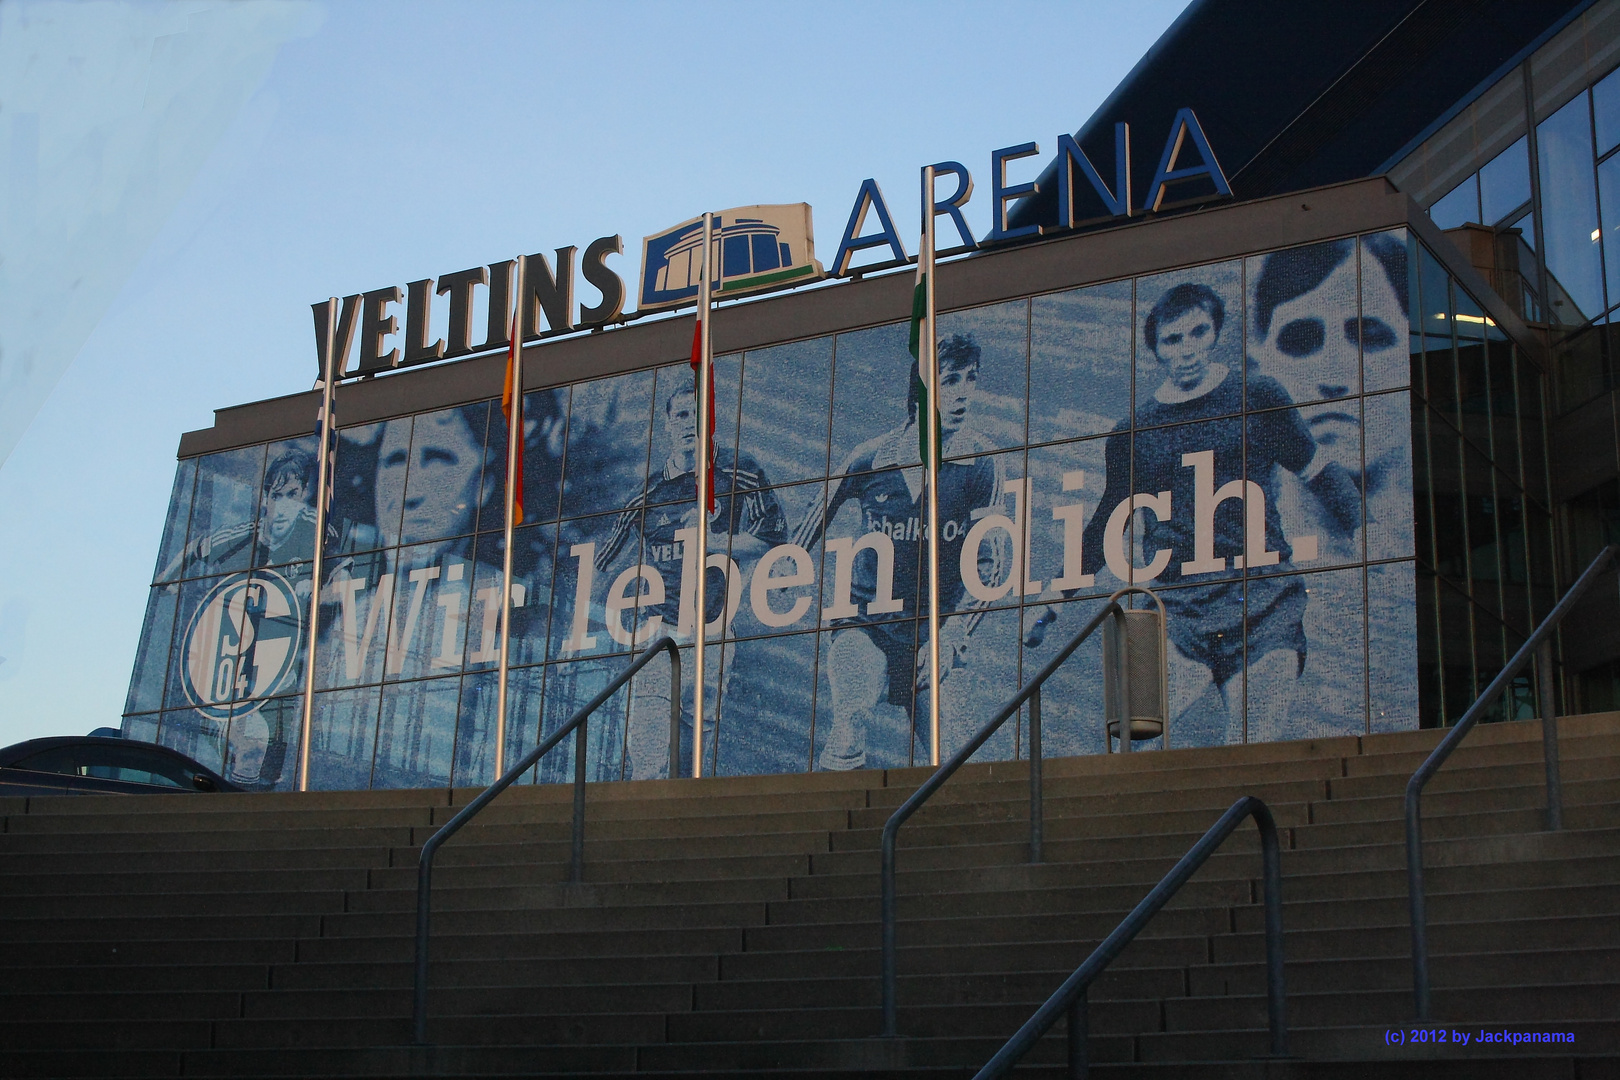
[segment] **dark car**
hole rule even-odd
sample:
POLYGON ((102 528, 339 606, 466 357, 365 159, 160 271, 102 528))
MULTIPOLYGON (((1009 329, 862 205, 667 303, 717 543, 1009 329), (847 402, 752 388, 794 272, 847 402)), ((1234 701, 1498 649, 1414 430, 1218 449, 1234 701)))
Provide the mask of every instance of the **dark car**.
POLYGON ((68 794, 218 792, 242 790, 190 757, 164 746, 114 737, 65 736, 33 739, 0 750, 0 795, 45 795, 68 794))

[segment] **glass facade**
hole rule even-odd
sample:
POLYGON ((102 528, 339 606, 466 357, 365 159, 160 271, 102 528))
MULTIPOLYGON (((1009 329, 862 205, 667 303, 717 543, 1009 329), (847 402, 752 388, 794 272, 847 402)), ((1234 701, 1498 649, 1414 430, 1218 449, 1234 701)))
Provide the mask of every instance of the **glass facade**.
MULTIPOLYGON (((1535 581, 1536 529, 1547 529, 1539 379, 1477 306, 1403 230, 1354 237, 940 315, 942 755, 950 754, 1123 584, 1150 585, 1170 610, 1171 747, 1401 730, 1451 717, 1543 607, 1550 583, 1535 581)), ((699 616, 709 628, 704 750, 710 775, 900 766, 928 760, 926 537, 908 326, 899 322, 716 358, 717 501, 706 559, 708 610, 696 613, 693 377, 684 362, 527 394, 523 522, 515 534, 508 754, 515 758, 597 693, 644 644, 667 632, 684 644, 685 754, 691 754, 691 648, 699 616)), ((319 616, 311 754, 312 787, 350 788, 480 784, 492 778, 506 426, 496 401, 341 429, 319 616)), ((180 462, 126 709, 125 731, 191 752, 249 787, 291 788, 296 776, 313 532, 314 438, 211 454, 180 462)), ((669 677, 655 661, 591 721, 586 774, 592 779, 649 778, 668 772, 669 677)), ((1087 644, 1066 665, 1045 698, 1048 753, 1101 753, 1101 647, 1087 644)), ((1021 756, 1027 732, 1012 722, 979 753, 984 760, 1021 756)), ((571 741, 535 770, 540 783, 572 777, 571 741)))

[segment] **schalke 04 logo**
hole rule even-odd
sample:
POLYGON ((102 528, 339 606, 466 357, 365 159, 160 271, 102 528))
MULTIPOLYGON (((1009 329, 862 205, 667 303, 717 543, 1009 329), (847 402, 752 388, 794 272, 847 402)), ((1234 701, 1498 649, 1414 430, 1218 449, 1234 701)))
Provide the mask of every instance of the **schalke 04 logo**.
POLYGON ((184 693, 205 716, 221 721, 256 711, 264 700, 280 690, 292 674, 300 638, 300 606, 294 587, 283 577, 267 569, 232 575, 209 590, 191 619, 182 641, 184 693))

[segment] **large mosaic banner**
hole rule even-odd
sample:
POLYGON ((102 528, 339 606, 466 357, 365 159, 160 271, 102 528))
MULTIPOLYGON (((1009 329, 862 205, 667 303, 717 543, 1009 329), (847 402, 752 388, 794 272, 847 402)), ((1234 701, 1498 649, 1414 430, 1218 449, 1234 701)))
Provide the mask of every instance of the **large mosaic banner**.
MULTIPOLYGON (((1418 726, 1418 678, 1408 237, 1387 232, 944 314, 938 324, 945 463, 940 480, 941 752, 950 754, 1124 584, 1154 588, 1169 610, 1172 747, 1288 739, 1418 726)), ((718 501, 701 561, 693 546, 695 417, 690 369, 683 363, 528 394, 525 409, 525 524, 515 532, 510 755, 534 746, 662 633, 686 646, 686 754, 691 754, 691 650, 700 617, 709 629, 705 771, 732 774, 896 766, 928 760, 926 538, 907 324, 895 323, 716 359, 718 501), (694 610, 697 573, 707 574, 708 611, 694 610)), ((311 782, 327 789, 478 783, 492 779, 506 432, 498 403, 479 403, 342 430, 318 624, 311 782)), ((313 438, 181 461, 126 713, 125 732, 190 751, 250 787, 287 788, 295 779, 313 534, 313 438)), ((590 724, 588 775, 595 779, 658 777, 668 771, 669 672, 655 661, 590 724)), ((1045 698, 1047 753, 1103 752, 1100 643, 1077 651, 1045 698)), ((1023 754, 1024 728, 1010 723, 979 753, 988 760, 1023 754)), ((538 767, 540 782, 572 777, 571 740, 538 767)))

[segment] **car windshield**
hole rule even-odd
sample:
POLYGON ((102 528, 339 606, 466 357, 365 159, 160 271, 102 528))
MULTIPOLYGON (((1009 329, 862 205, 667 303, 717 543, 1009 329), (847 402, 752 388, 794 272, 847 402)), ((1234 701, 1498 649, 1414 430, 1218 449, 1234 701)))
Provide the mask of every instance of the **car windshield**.
POLYGON ((192 772, 179 763, 134 747, 92 747, 80 745, 57 747, 42 751, 16 762, 13 767, 41 772, 83 776, 176 788, 189 789, 192 785, 192 772))

